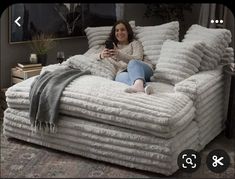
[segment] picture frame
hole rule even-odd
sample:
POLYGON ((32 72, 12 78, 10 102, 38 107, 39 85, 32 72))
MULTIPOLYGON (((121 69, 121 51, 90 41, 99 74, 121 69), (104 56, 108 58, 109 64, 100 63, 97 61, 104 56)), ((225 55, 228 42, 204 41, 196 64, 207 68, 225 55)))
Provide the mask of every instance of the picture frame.
POLYGON ((38 4, 34 3, 28 4, 13 4, 9 9, 9 43, 12 44, 30 42, 33 36, 42 33, 46 34, 53 35, 53 39, 57 40, 61 39, 84 38, 85 34, 84 30, 88 27, 109 26, 114 24, 117 19, 116 14, 116 4, 106 3, 107 4, 73 3, 64 3, 38 4), (17 22, 21 25, 19 27, 14 21, 18 18, 17 22))

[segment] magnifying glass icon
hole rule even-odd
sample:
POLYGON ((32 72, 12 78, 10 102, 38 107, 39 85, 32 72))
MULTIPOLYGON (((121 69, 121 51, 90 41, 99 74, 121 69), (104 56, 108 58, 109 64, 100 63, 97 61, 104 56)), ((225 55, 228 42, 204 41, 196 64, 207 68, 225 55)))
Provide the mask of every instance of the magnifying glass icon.
POLYGON ((193 165, 192 160, 191 158, 187 158, 186 161, 187 164, 193 165))

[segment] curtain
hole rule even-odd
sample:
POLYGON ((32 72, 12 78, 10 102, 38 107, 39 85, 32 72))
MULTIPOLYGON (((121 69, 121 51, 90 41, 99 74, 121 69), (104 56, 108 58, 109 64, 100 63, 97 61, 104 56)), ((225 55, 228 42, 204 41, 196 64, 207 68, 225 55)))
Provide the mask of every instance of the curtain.
POLYGON ((232 47, 235 49, 235 21, 234 16, 230 9, 225 6, 226 5, 221 4, 209 3, 211 4, 202 3, 201 6, 199 17, 199 24, 205 27, 214 28, 225 28, 231 31, 232 35, 232 41, 230 45, 232 47), (211 20, 223 20, 223 23, 211 23, 211 20))

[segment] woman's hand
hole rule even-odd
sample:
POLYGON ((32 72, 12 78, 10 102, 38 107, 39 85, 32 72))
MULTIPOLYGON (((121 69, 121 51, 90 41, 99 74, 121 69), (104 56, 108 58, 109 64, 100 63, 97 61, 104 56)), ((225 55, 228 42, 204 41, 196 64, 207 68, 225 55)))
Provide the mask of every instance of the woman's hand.
POLYGON ((109 50, 110 49, 104 48, 100 54, 100 57, 101 59, 111 57, 109 50))

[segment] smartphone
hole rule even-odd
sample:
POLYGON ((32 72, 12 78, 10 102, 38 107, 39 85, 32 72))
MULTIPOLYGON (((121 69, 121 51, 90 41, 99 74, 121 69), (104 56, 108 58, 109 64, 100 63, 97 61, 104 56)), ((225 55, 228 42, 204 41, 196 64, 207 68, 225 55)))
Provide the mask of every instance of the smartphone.
POLYGON ((105 44, 105 48, 110 49, 114 49, 113 41, 111 40, 106 40, 105 44))

